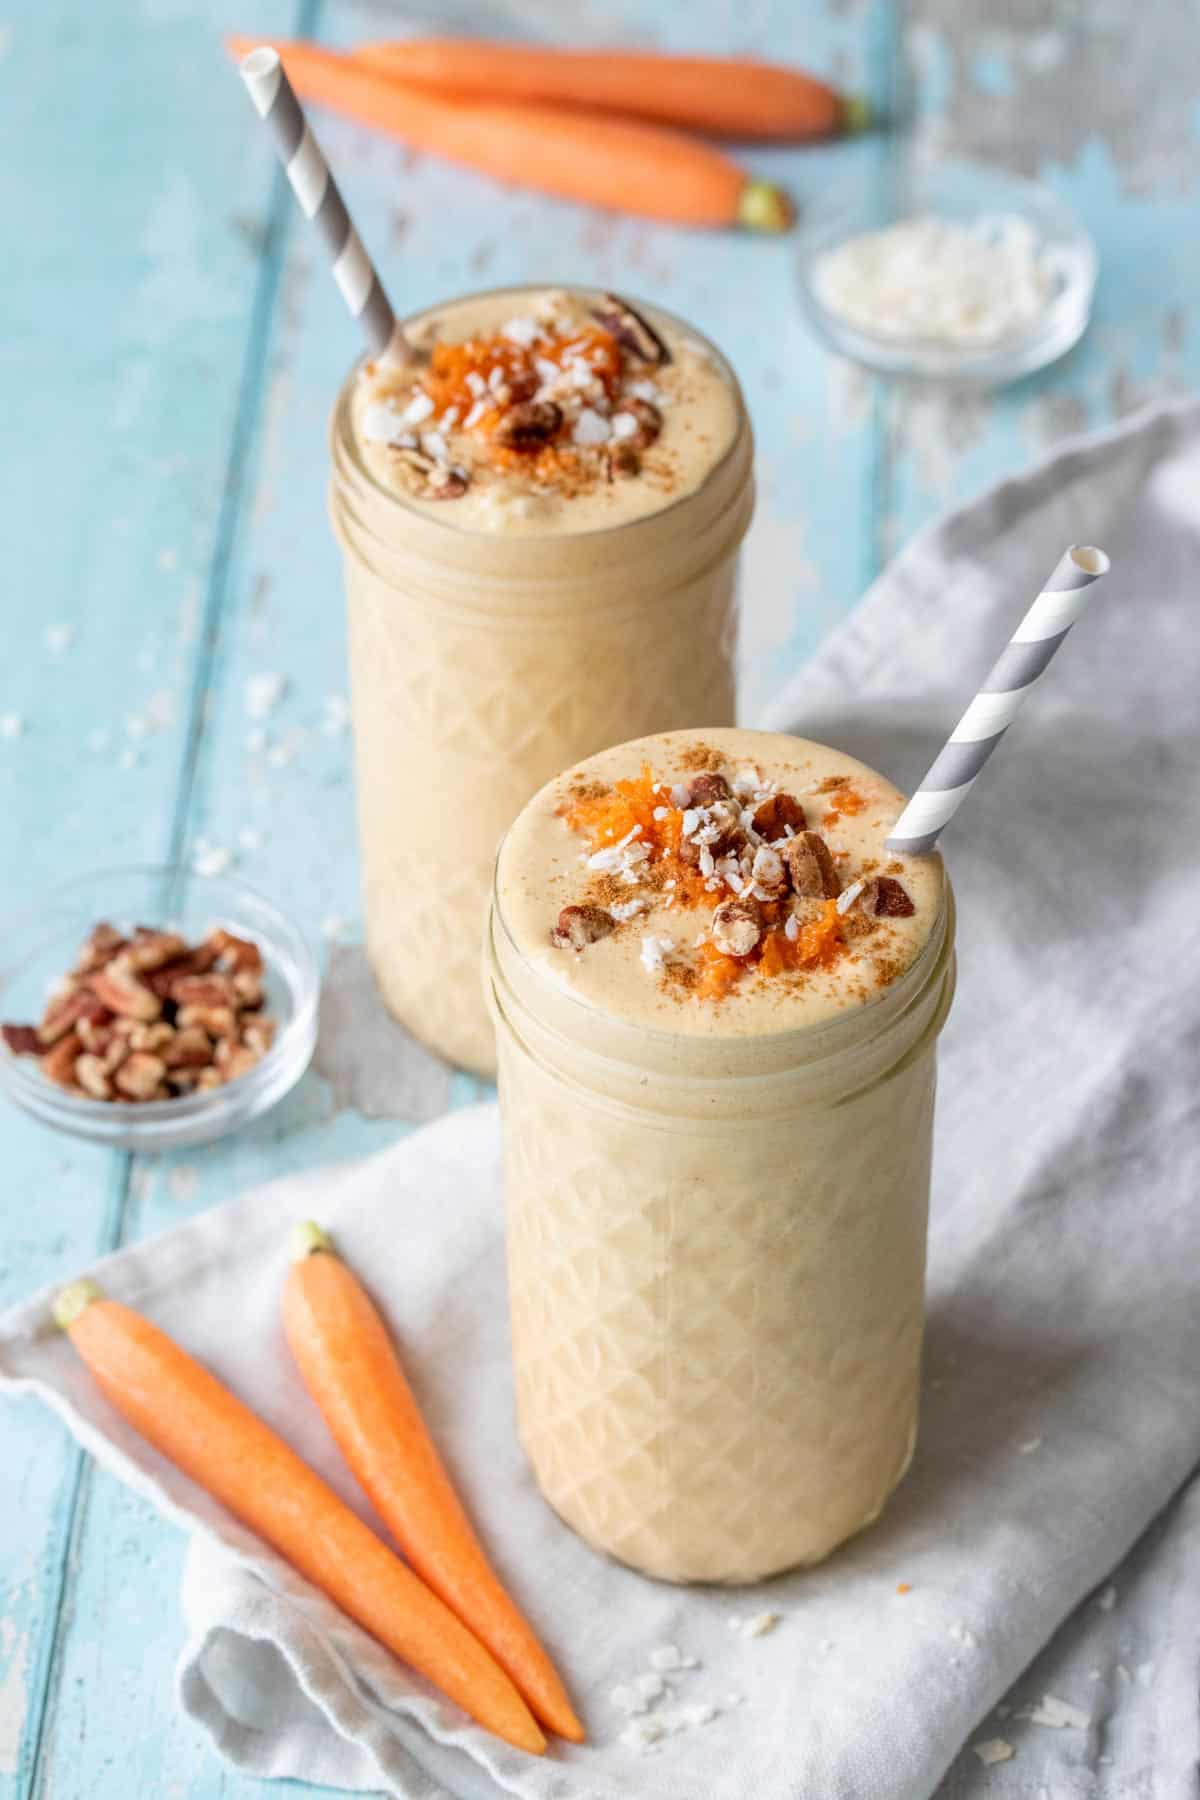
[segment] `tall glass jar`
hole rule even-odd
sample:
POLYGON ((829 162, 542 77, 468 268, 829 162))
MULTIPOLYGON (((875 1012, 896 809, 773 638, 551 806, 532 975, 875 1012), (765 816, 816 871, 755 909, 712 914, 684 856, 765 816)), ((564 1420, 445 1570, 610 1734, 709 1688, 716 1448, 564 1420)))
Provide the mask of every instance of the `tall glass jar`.
POLYGON ((724 724, 734 720, 735 559, 753 509, 752 437, 735 379, 715 349, 705 346, 737 396, 739 425, 731 447, 697 490, 643 517, 602 531, 506 534, 456 528, 448 505, 434 514, 382 485, 367 466, 352 425, 353 371, 336 402, 331 424, 331 516, 344 559, 367 950, 388 1007, 419 1039, 457 1064, 486 1075, 495 1071, 493 1035, 479 990, 478 957, 493 858, 499 839, 529 796, 561 767, 612 742, 705 719, 724 724))
POLYGON ((675 1035, 597 1012, 522 955, 493 896, 484 970, 498 1038, 517 1415, 521 1438, 546 1499, 587 1542, 647 1574, 672 1581, 747 1582, 821 1558, 876 1517, 909 1464, 916 1440, 936 1043, 954 992, 954 903, 949 888, 931 935, 912 967, 877 999, 818 1024, 763 1036, 675 1035))

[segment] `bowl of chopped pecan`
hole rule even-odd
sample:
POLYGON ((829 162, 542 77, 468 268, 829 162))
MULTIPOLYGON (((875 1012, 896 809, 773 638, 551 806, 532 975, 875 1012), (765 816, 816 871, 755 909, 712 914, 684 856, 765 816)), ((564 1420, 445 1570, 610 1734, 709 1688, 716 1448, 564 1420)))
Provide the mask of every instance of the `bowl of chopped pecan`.
POLYGON ((215 1139, 262 1115, 294 1086, 311 1060, 316 1037, 319 978, 316 958, 303 933, 274 906, 238 879, 200 875, 186 868, 142 865, 107 870, 63 884, 0 929, 0 1084, 14 1102, 47 1125, 110 1146, 146 1152, 195 1145, 215 1139))

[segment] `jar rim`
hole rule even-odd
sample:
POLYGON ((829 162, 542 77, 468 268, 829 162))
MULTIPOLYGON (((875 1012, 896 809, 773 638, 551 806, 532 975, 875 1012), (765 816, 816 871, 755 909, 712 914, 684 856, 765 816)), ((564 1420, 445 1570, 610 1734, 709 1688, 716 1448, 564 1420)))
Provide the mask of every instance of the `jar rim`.
MULTIPOLYGON (((737 401, 738 426, 726 450, 695 489, 636 519, 596 526, 586 531, 554 532, 522 531, 521 540, 533 544, 568 541, 582 545, 612 535, 614 529, 634 533, 647 526, 659 526, 700 499, 728 466, 744 437, 748 416, 740 381, 727 357, 700 329, 654 302, 630 294, 632 304, 688 334, 704 346, 724 374, 737 401)), ((337 393, 330 420, 330 436, 344 449, 357 475, 366 481, 373 494, 396 505, 403 514, 420 521, 434 534, 445 534, 445 540, 489 540, 497 534, 456 525, 452 516, 434 515, 404 495, 380 482, 363 456, 351 420, 351 404, 358 373, 369 358, 363 354, 352 364, 337 393)), ((579 284, 537 282, 509 284, 460 294, 440 304, 448 307, 467 301, 543 293, 552 288, 563 288, 569 293, 602 298, 606 290, 579 284)), ((397 322, 403 328, 438 310, 436 305, 424 307, 397 322)))

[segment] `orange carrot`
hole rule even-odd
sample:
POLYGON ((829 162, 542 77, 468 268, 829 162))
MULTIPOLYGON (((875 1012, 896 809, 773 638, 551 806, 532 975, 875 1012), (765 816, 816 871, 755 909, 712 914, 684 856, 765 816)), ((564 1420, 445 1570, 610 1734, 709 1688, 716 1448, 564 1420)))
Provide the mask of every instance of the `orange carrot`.
POLYGON ((483 1726, 521 1749, 541 1754, 546 1741, 507 1675, 463 1624, 265 1423, 174 1341, 138 1313, 105 1297, 93 1283, 81 1280, 61 1292, 53 1312, 110 1403, 164 1456, 214 1496, 381 1643, 432 1681, 483 1726))
POLYGON ((318 1226, 306 1221, 293 1234, 293 1260, 284 1292, 284 1332, 303 1379, 349 1465, 414 1569, 495 1656, 544 1726, 577 1743, 585 1734, 549 1657, 493 1571, 439 1457, 379 1313, 359 1281, 318 1226))
MULTIPOLYGON (((296 94, 394 136, 413 147, 479 170, 499 180, 521 184, 594 206, 687 225, 717 227, 737 225, 771 231, 783 230, 794 216, 785 195, 772 184, 750 177, 721 151, 672 130, 614 116, 581 115, 566 108, 518 103, 460 101, 377 73, 351 58, 303 43, 276 44, 296 94)), ((256 41, 233 36, 225 41, 231 54, 240 58, 256 41)))
POLYGON ((862 102, 847 102, 831 86, 798 70, 750 57, 678 56, 669 53, 597 48, 569 49, 481 40, 433 37, 371 43, 354 50, 355 59, 397 79, 464 98, 546 103, 633 115, 719 136, 793 141, 828 136, 866 123, 862 102))

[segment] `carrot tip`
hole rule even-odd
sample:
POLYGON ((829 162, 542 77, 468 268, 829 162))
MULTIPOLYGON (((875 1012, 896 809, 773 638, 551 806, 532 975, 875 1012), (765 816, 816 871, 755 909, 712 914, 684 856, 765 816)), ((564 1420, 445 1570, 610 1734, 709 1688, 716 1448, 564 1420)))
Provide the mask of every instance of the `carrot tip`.
POLYGON ((842 100, 841 127, 844 134, 852 134, 866 131, 873 123, 873 114, 870 100, 865 96, 848 96, 842 100))
POLYGON ((785 231, 794 221, 794 209, 786 194, 774 184, 761 179, 752 179, 747 181, 739 199, 737 221, 744 228, 769 232, 785 231))
POLYGON ((67 1331, 91 1304, 104 1298, 103 1291, 96 1283, 88 1279, 82 1279, 69 1284, 57 1296, 52 1307, 52 1315, 55 1323, 62 1331, 67 1331))
POLYGON ((292 1262, 302 1262, 309 1256, 317 1252, 332 1252, 333 1246, 331 1238, 321 1227, 311 1220, 299 1221, 293 1226, 289 1236, 289 1257, 292 1262))

